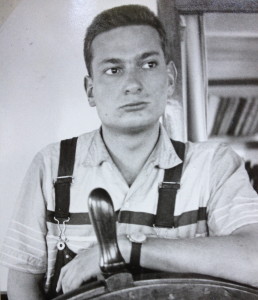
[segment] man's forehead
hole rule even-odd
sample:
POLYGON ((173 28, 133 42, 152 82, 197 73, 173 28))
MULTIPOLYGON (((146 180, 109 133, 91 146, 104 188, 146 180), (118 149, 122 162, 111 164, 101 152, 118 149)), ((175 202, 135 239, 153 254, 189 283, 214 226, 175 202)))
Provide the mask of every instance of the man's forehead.
POLYGON ((134 24, 130 25, 118 26, 117 27, 104 31, 95 36, 92 43, 97 40, 103 37, 104 36, 110 35, 115 36, 119 36, 122 40, 123 36, 123 33, 129 30, 134 33, 142 33, 148 31, 155 35, 159 36, 157 29, 150 25, 142 24, 134 24))
POLYGON ((117 56, 117 58, 132 54, 133 57, 137 54, 138 57, 144 56, 155 55, 160 55, 162 52, 161 41, 158 33, 156 29, 151 26, 147 25, 130 25, 128 26, 121 26, 102 33, 97 36, 93 41, 92 46, 93 58, 97 55, 99 59, 103 60, 106 56, 106 59, 111 59, 114 57, 109 57, 110 54, 117 56))

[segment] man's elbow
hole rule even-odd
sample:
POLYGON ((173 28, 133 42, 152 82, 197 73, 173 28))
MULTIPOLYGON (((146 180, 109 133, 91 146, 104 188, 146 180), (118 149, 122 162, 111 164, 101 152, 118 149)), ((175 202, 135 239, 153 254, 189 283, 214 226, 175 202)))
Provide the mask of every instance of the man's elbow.
POLYGON ((252 250, 246 251, 247 252, 246 255, 247 259, 243 261, 243 263, 242 267, 239 268, 239 273, 241 277, 244 282, 245 283, 251 286, 258 288, 258 243, 256 247, 255 245, 252 250))
POLYGON ((247 284, 248 284, 254 287, 258 288, 258 259, 257 254, 255 260, 251 263, 246 273, 247 275, 247 284))
POLYGON ((239 229, 234 232, 238 239, 238 246, 240 246, 239 250, 240 256, 236 259, 235 263, 239 264, 238 267, 239 271, 237 276, 239 276, 242 282, 251 286, 258 288, 258 224, 252 224, 243 227, 239 229))

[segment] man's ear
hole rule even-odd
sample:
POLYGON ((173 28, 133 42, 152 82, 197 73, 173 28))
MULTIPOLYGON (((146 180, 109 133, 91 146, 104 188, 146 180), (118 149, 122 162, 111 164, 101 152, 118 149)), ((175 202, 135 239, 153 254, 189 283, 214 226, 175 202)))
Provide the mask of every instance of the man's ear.
POLYGON ((86 76, 84 79, 84 87, 88 98, 89 104, 92 107, 96 106, 93 94, 93 81, 91 77, 90 76, 86 76))
POLYGON ((173 61, 170 61, 167 65, 168 81, 168 96, 172 96, 174 92, 176 84, 177 72, 175 65, 174 65, 173 61))

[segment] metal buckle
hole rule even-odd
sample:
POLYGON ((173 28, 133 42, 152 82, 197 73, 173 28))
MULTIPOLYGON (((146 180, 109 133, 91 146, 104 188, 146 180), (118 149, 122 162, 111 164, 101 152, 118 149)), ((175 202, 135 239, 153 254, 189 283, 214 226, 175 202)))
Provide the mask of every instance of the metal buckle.
POLYGON ((160 182, 159 184, 159 188, 175 189, 180 189, 180 183, 178 182, 160 182))
POLYGON ((68 176, 60 176, 55 178, 57 179, 53 180, 53 185, 56 185, 54 184, 59 183, 58 181, 59 179, 64 182, 61 183, 67 183, 65 182, 72 184, 74 180, 74 177, 70 175, 68 176))
POLYGON ((64 248, 64 246, 67 240, 65 233, 66 229, 66 223, 70 221, 70 217, 69 217, 60 224, 60 222, 55 216, 54 219, 57 223, 59 232, 59 240, 57 244, 57 246, 59 250, 63 250, 64 248))

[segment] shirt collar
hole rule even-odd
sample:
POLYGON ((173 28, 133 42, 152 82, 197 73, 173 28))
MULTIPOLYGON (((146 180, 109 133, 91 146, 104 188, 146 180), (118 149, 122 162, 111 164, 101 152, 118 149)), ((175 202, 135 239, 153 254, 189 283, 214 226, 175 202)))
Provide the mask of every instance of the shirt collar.
POLYGON ((90 146, 89 146, 87 155, 83 164, 86 166, 96 166, 101 165, 104 161, 108 161, 112 162, 112 159, 109 154, 101 135, 101 128, 97 130, 94 133, 90 146))
MULTIPOLYGON (((165 169, 171 168, 183 162, 178 156, 166 131, 162 125, 160 125, 159 139, 156 145, 149 158, 149 162, 156 166, 160 168, 165 169)), ((94 134, 86 156, 85 160, 83 164, 87 166, 96 166, 100 165, 105 161, 113 162, 104 143, 103 139, 101 135, 101 128, 96 130, 94 134)))
POLYGON ((154 166, 156 166, 162 169, 167 169, 172 168, 181 163, 182 163, 182 161, 177 154, 169 137, 165 129, 161 124, 160 127, 160 132, 158 141, 156 146, 150 156, 150 160, 153 162, 154 166))

